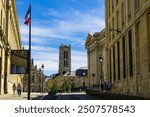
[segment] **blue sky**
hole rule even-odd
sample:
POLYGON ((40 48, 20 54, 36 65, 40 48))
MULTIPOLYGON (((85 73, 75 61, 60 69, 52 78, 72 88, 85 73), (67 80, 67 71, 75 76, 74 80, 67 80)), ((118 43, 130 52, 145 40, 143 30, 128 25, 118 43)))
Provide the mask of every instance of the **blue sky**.
POLYGON ((87 53, 84 45, 88 32, 94 33, 100 31, 104 28, 105 24, 104 11, 104 0, 16 0, 17 5, 17 9, 20 27, 21 37, 22 42, 24 47, 28 49, 28 28, 24 23, 24 17, 28 9, 30 2, 32 5, 32 57, 39 68, 43 63, 45 66, 44 70, 46 75, 49 75, 53 73, 57 73, 58 71, 59 49, 60 44, 67 44, 65 45, 71 44, 72 49, 71 51, 72 67, 72 71, 74 71, 80 67, 85 66, 87 66, 87 53))

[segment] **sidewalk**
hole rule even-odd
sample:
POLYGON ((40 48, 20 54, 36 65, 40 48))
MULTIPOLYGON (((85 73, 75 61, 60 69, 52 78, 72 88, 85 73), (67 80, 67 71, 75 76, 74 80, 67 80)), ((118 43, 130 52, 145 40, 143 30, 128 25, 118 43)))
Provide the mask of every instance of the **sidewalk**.
MULTIPOLYGON (((4 94, 0 95, 0 100, 27 100, 27 93, 23 92, 20 97, 16 94, 17 95, 9 94, 4 94)), ((41 98, 47 94, 41 93, 31 93, 30 96, 31 101, 32 99, 35 100, 33 99, 40 100, 40 98, 41 98)))

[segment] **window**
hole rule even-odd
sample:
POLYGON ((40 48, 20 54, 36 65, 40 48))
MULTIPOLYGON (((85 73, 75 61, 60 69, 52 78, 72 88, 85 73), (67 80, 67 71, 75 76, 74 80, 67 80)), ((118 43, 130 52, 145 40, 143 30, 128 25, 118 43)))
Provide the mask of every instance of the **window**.
POLYGON ((114 0, 112 0, 112 13, 114 10, 114 0))
POLYGON ((110 56, 109 54, 110 58, 110 82, 112 82, 112 76, 111 63, 111 48, 110 51, 110 56))
POLYGON ((129 47, 129 67, 130 71, 129 69, 130 73, 131 78, 133 75, 133 62, 132 57, 133 59, 132 54, 132 31, 131 29, 128 33, 128 37, 129 47))
MULTIPOLYGON (((112 29, 114 29, 114 16, 112 19, 112 29)), ((114 31, 112 31, 112 38, 114 38, 114 31)))
POLYGON ((68 67, 68 61, 66 61, 66 67, 68 67))
POLYGON ((121 12, 122 10, 122 26, 124 26, 125 20, 125 12, 124 1, 122 4, 121 10, 122 8, 121 12))
POLYGON ((117 45, 118 57, 118 80, 120 80, 120 42, 118 41, 117 45))
POLYGON ((66 67, 66 61, 64 59, 64 67, 66 67))
POLYGON ((64 60, 66 57, 66 51, 64 51, 64 60))
POLYGON ((116 79, 116 71, 115 66, 116 68, 115 63, 116 65, 115 60, 115 46, 113 46, 113 66, 114 78, 114 82, 116 79))
POLYGON ((68 61, 66 60, 64 60, 64 67, 68 67, 68 61))
POLYGON ((137 62, 136 60, 137 68, 136 66, 137 70, 137 73, 139 76, 140 72, 140 52, 139 39, 139 32, 140 34, 139 29, 140 23, 139 21, 136 25, 136 33, 135 31, 136 35, 135 33, 136 39, 136 56, 137 62))
POLYGON ((134 6, 135 12, 137 12, 139 8, 139 0, 134 0, 134 6))
POLYGON ((118 0, 116 0, 116 6, 118 4, 118 0))
POLYGON ((150 71, 150 31, 149 33, 150 29, 150 11, 147 16, 147 28, 148 40, 148 53, 149 57, 148 55, 149 59, 149 73, 150 71))
POLYGON ((128 2, 128 19, 132 18, 131 17, 131 0, 126 1, 128 2))
MULTIPOLYGON (((119 30, 119 11, 117 11, 116 18, 117 30, 119 30)), ((117 34, 118 34, 118 33, 117 32, 117 34)))
POLYGON ((126 56, 125 53, 126 55, 125 46, 125 35, 122 39, 122 47, 123 59, 123 78, 126 78, 126 59, 125 61, 126 56))
POLYGON ((68 51, 66 49, 64 52, 64 59, 68 59, 68 51))
MULTIPOLYGON (((109 31, 109 43, 111 40, 111 31, 109 31)), ((109 24, 109 28, 107 29, 110 29, 110 22, 109 24)))

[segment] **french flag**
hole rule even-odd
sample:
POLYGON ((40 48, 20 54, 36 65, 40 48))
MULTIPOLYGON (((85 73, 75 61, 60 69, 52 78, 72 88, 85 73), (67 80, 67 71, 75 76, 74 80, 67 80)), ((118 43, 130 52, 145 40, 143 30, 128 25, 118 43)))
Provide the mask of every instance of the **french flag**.
POLYGON ((31 19, 30 17, 31 11, 31 9, 30 6, 25 16, 25 20, 24 24, 27 25, 29 24, 31 19))

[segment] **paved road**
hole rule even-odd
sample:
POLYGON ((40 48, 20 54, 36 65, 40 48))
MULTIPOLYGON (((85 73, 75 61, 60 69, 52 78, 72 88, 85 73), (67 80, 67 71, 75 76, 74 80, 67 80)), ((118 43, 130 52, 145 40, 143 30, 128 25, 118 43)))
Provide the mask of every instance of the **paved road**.
MULTIPOLYGON (((59 97, 60 96, 56 96, 56 100, 101 100, 99 98, 92 96, 84 94, 86 93, 82 93, 78 92, 80 93, 61 93, 63 94, 59 97)), ((51 99, 53 98, 48 96, 43 99, 45 100, 53 100, 51 99)))
MULTIPOLYGON (((0 100, 27 100, 27 93, 24 93, 24 92, 20 95, 22 96, 18 96, 16 93, 16 95, 10 94, 6 94, 0 95, 0 100)), ((30 96, 31 98, 31 100, 40 100, 43 96, 47 94, 48 93, 43 94, 45 93, 34 93, 32 92, 30 96)))

